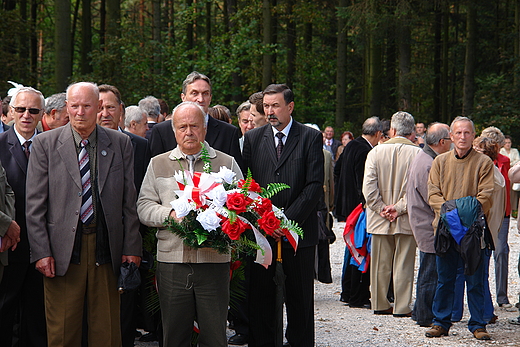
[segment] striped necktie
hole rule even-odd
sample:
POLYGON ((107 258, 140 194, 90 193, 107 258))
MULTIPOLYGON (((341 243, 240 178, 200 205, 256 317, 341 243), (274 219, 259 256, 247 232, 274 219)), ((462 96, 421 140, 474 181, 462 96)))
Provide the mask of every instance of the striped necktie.
POLYGON ((278 143, 276 148, 277 156, 278 160, 281 156, 281 155, 283 148, 284 145, 282 140, 284 136, 285 136, 283 132, 278 132, 276 135, 278 139, 278 143))
POLYGON ((93 204, 92 199, 92 195, 91 180, 90 171, 89 156, 86 147, 89 143, 88 140, 82 140, 80 144, 81 146, 81 150, 78 157, 82 186, 82 203, 80 213, 80 217, 82 222, 86 225, 91 224, 94 218, 93 204))

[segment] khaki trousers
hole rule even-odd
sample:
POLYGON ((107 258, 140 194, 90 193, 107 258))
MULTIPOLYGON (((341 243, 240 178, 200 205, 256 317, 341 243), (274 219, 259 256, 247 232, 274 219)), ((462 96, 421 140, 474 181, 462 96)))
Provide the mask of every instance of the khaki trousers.
POLYGON ((408 314, 411 310, 410 306, 411 302, 414 277, 414 266, 416 250, 416 244, 413 235, 398 234, 394 235, 380 235, 372 234, 371 260, 370 265, 371 297, 372 309, 377 311, 390 309, 391 305, 387 298, 390 281, 393 274, 394 302, 393 314, 408 314))
POLYGON ((47 326, 48 342, 49 347, 60 346, 81 347, 83 313, 86 301, 89 346, 98 347, 103 346, 112 347, 121 345, 119 295, 117 288, 117 280, 110 263, 99 266, 96 265, 95 255, 96 243, 96 234, 83 234, 82 239, 81 259, 80 264, 70 264, 65 276, 52 278, 44 278, 45 305, 47 326))

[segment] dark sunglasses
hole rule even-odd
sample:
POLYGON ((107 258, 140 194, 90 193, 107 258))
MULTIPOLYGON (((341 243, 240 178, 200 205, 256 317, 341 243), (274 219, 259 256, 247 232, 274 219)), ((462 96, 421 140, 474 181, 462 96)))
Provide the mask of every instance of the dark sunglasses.
POLYGON ((41 110, 37 108, 31 108, 21 107, 17 107, 11 106, 15 111, 16 112, 21 114, 25 113, 26 110, 28 110, 30 114, 35 114, 33 115, 39 114, 41 110))

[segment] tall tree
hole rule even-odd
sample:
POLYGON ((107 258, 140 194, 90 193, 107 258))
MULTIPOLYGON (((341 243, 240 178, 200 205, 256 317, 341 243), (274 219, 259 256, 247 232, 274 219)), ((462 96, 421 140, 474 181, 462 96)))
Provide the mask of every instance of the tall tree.
POLYGON ((81 44, 81 62, 80 62, 82 74, 87 74, 92 72, 92 68, 90 55, 92 51, 92 31, 91 0, 82 0, 82 16, 81 21, 82 25, 81 36, 82 37, 81 44))
POLYGON ((476 34, 477 29, 476 12, 476 3, 472 0, 468 2, 467 15, 467 26, 466 31, 467 33, 466 50, 464 71, 463 102, 463 107, 462 114, 466 116, 471 115, 473 111, 475 90, 475 76, 476 54, 476 43, 477 39, 476 34))
POLYGON ((287 38, 286 47, 287 51, 286 62, 287 66, 286 77, 285 81, 290 88, 293 88, 294 77, 296 69, 296 22, 294 16, 294 12, 295 0, 287 0, 287 8, 286 12, 287 20, 287 38))
POLYGON ((72 76, 72 59, 71 24, 71 7, 70 0, 55 0, 55 58, 56 64, 55 68, 56 90, 65 90, 69 82, 70 77, 72 76))
POLYGON ((346 108, 347 94, 346 96, 347 88, 347 21, 345 17, 345 11, 348 4, 348 0, 339 0, 338 15, 337 53, 336 74, 336 103, 335 124, 336 128, 341 128, 345 122, 346 114, 346 108))
POLYGON ((262 89, 266 88, 270 84, 272 83, 272 73, 273 55, 271 46, 273 42, 272 41, 272 23, 271 4, 271 0, 263 0, 262 4, 263 20, 263 42, 264 48, 263 59, 263 66, 262 89))
POLYGON ((411 65, 411 49, 410 45, 411 37, 411 30, 407 23, 398 26, 399 50, 399 98, 399 110, 409 110, 411 106, 411 83, 410 79, 411 65))

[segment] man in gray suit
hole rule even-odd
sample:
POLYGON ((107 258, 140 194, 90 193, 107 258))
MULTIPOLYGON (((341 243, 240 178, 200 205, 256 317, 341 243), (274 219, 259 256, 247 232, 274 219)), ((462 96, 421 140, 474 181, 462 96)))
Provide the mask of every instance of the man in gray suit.
POLYGON ((17 245, 20 240, 20 228, 14 219, 15 217, 14 208, 15 198, 14 193, 7 182, 5 171, 0 163, 0 282, 2 278, 4 265, 7 265, 7 250, 10 248, 15 251, 17 245))
POLYGON ((81 346, 83 310, 85 303, 87 308, 89 346, 121 346, 119 315, 119 295, 117 291, 117 276, 122 262, 133 262, 139 265, 141 253, 141 241, 135 203, 136 197, 133 174, 133 152, 130 138, 122 133, 96 125, 96 115, 100 109, 99 90, 94 83, 80 82, 67 87, 67 108, 70 118, 70 124, 35 138, 28 171, 27 200, 27 225, 31 251, 31 261, 36 262, 36 267, 45 277, 44 282, 48 339, 50 346, 81 346))

